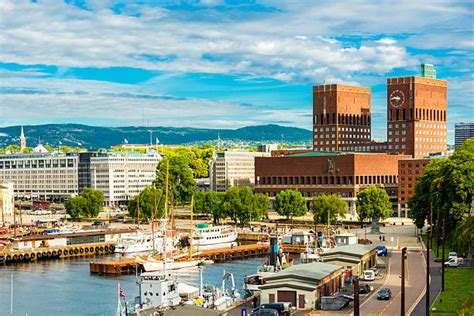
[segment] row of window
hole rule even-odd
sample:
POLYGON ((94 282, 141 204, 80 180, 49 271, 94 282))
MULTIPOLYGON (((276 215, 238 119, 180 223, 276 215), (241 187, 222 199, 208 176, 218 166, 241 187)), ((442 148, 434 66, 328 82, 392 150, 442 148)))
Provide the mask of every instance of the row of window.
POLYGON ((316 125, 320 124, 321 125, 335 124, 352 125, 359 125, 370 126, 371 119, 370 115, 363 115, 341 114, 332 113, 332 114, 326 113, 328 114, 315 114, 313 117, 313 124, 316 125))
POLYGON ((17 169, 38 168, 71 168, 77 166, 77 160, 73 159, 48 160, 39 159, 35 159, 31 160, 12 160, 0 161, 0 169, 17 169))
POLYGON ((435 121, 442 122, 446 121, 446 111, 439 110, 425 109, 415 109, 415 115, 413 115, 413 109, 399 109, 393 110, 395 109, 390 109, 388 113, 388 120, 390 121, 397 120, 395 121, 404 120, 418 120, 435 121))
POLYGON ((290 177, 284 176, 262 177, 256 180, 260 179, 259 184, 264 185, 321 185, 340 184, 344 185, 361 184, 373 184, 396 183, 398 177, 394 175, 388 175, 382 176, 378 176, 310 176, 296 176, 290 177))

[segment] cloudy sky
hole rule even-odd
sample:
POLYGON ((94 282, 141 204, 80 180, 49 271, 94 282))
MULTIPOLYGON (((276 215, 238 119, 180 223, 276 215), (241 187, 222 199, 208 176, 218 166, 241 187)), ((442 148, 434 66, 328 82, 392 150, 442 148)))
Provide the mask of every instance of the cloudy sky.
POLYGON ((472 1, 438 0, 383 1, 359 0, 337 1, 240 1, 200 0, 183 2, 151 0, 130 1, 86 0, 69 1, 51 0, 40 1, 0 0, 0 126, 71 122, 110 126, 143 125, 188 126, 218 128, 236 128, 241 126, 273 123, 311 129, 311 86, 325 82, 354 84, 372 87, 373 138, 385 140, 386 77, 418 74, 421 62, 436 64, 438 78, 449 80, 449 143, 452 143, 454 122, 473 121, 474 87, 473 69, 474 25, 472 1))

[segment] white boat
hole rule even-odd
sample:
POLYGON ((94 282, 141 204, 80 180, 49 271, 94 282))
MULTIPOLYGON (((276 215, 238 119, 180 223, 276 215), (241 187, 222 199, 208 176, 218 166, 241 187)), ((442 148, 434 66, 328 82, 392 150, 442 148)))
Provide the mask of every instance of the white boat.
POLYGON ((213 286, 203 286, 202 269, 200 271, 200 279, 199 298, 195 300, 190 300, 186 302, 187 304, 196 305, 206 308, 211 309, 222 311, 227 309, 235 304, 240 301, 240 295, 236 289, 233 274, 223 271, 223 275, 221 288, 213 286), (231 281, 231 285, 230 289, 226 287, 226 282, 231 281))
POLYGON ((128 306, 130 305, 126 300, 124 295, 119 285, 118 301, 117 305, 116 316, 121 316, 138 315, 142 312, 153 310, 153 312, 158 312, 173 308, 179 305, 181 301, 178 291, 178 284, 176 279, 172 278, 171 274, 163 273, 151 273, 145 272, 140 275, 137 281, 139 288, 139 296, 135 298, 135 302, 134 306, 128 306), (121 301, 123 299, 123 304, 121 301))
POLYGON ((137 262, 141 264, 146 272, 153 272, 169 270, 176 270, 195 267, 201 263, 201 260, 196 259, 192 260, 175 261, 172 259, 166 259, 166 266, 162 260, 157 260, 150 257, 146 259, 140 258, 142 257, 137 257, 137 262))
POLYGON ((238 233, 232 227, 228 225, 224 225, 214 226, 207 224, 196 224, 193 236, 193 246, 201 246, 217 244, 234 242, 238 237, 238 233))
MULTIPOLYGON (((130 235, 122 238, 116 246, 114 253, 124 253, 145 252, 149 252, 153 250, 153 237, 149 234, 137 233, 139 234, 130 235)), ((156 233, 155 236, 155 253, 161 254, 163 248, 163 235, 156 233)), ((169 238, 167 240, 168 244, 167 246, 172 248, 173 244, 173 240, 169 238)))

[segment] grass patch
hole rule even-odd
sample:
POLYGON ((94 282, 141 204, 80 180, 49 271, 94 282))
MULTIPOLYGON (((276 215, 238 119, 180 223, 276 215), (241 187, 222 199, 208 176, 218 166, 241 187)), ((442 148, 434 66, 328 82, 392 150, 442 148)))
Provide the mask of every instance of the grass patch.
POLYGON ((445 274, 445 291, 440 293, 432 308, 432 314, 466 315, 472 315, 474 312, 474 268, 452 268, 450 269, 446 269, 445 274))

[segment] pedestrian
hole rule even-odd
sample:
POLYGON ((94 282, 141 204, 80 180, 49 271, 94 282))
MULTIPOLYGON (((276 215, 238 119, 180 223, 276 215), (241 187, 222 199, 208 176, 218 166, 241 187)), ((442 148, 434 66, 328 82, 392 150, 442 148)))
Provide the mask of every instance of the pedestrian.
POLYGON ((385 242, 385 236, 383 236, 383 242, 385 242))
POLYGON ((253 300, 252 301, 254 310, 256 307, 257 309, 258 304, 258 300, 257 296, 254 296, 253 300))
POLYGON ((379 242, 383 241, 382 240, 382 236, 380 234, 379 236, 379 242))

